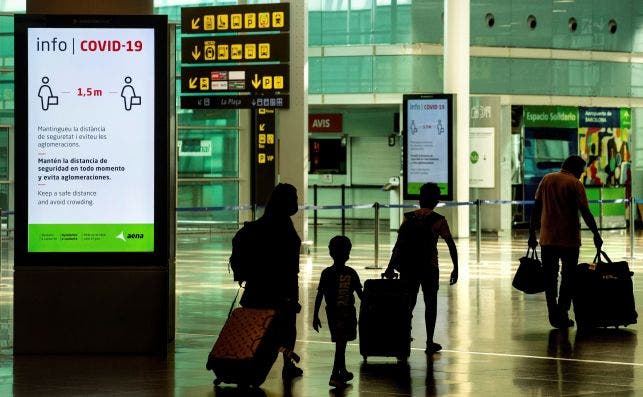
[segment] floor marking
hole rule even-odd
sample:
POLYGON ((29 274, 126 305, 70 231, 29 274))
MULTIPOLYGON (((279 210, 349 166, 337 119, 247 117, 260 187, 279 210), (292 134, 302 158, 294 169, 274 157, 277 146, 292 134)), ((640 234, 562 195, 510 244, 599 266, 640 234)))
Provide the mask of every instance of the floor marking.
MULTIPOLYGON (((545 360, 565 361, 572 362, 605 364, 614 365, 637 366, 643 367, 643 363, 632 363, 612 361, 595 360, 585 359, 577 359, 558 357, 537 356, 516 354, 504 353, 476 352, 444 349, 439 352, 445 352, 465 354, 478 355, 494 356, 518 358, 538 359, 545 360)), ((425 350, 418 348, 411 348, 411 350, 425 350)))
MULTIPOLYGON (((616 365, 643 367, 643 363, 633 363, 610 361, 583 359, 577 359, 558 357, 537 356, 505 353, 480 352, 443 349, 438 353, 454 353, 474 355, 494 356, 516 358, 538 359, 543 360, 561 361, 585 363, 616 365)), ((311 344, 321 344, 334 345, 334 342, 326 341, 319 341, 299 340, 298 338, 297 342, 311 344)), ((178 333, 176 335, 217 337, 219 335, 209 334, 178 333)), ((411 350, 424 352, 424 348, 411 347, 411 350)), ((355 346, 359 347, 359 343, 348 343, 348 346, 355 346)))

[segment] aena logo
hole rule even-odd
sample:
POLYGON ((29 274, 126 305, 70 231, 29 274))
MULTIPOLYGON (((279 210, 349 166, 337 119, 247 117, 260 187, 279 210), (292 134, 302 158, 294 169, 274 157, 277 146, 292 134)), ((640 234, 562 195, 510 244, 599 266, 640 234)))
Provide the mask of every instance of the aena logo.
POLYGON ((144 234, 142 233, 130 233, 124 234, 126 233, 122 232, 115 237, 115 238, 120 239, 123 241, 127 241, 127 239, 144 239, 144 234))

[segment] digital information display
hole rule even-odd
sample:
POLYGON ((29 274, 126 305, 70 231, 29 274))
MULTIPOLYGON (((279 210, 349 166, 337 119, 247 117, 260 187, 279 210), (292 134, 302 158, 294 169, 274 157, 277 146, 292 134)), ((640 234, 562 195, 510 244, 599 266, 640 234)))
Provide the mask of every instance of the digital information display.
POLYGON ((452 113, 453 96, 446 94, 417 94, 403 96, 404 120, 404 199, 419 199, 420 188, 424 183, 431 182, 437 183, 441 191, 441 200, 453 200, 452 175, 452 144, 453 136, 452 123, 453 117, 452 113))
POLYGON ((155 27, 27 27, 25 52, 27 64, 26 89, 26 215, 27 253, 56 252, 153 252, 155 248, 155 143, 157 94, 166 99, 166 92, 156 92, 155 83, 155 27))

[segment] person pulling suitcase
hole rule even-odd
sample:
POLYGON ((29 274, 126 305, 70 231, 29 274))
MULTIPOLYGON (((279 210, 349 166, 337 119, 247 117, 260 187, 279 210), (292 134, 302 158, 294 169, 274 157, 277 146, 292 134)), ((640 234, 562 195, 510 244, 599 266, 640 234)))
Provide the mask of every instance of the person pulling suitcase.
POLYGON ((423 291, 425 306, 425 323, 427 337, 425 354, 431 355, 441 350, 443 346, 433 341, 437 314, 437 294, 439 286, 439 276, 437 242, 440 237, 444 239, 448 247, 453 266, 450 278, 450 286, 458 281, 458 260, 457 249, 449 228, 447 220, 441 215, 434 211, 440 199, 440 189, 436 183, 427 183, 421 186, 419 203, 420 209, 404 214, 404 220, 398 231, 398 236, 387 268, 383 276, 389 278, 394 278, 396 269, 400 274, 400 279, 406 281, 409 287, 410 309, 411 314, 415 306, 420 285, 423 291))
POLYGON ((579 212, 593 234, 594 245, 599 252, 603 243, 595 221, 590 211, 584 186, 579 179, 585 168, 586 162, 580 156, 572 155, 563 162, 560 171, 545 175, 538 186, 535 195, 535 203, 530 222, 528 246, 535 249, 539 243, 536 237, 536 230, 540 228, 541 257, 545 274, 545 290, 549 321, 553 328, 570 328, 575 324, 568 316, 577 277, 576 271, 581 243, 581 234, 579 218, 579 212), (560 290, 558 286, 559 259, 562 264, 560 290))

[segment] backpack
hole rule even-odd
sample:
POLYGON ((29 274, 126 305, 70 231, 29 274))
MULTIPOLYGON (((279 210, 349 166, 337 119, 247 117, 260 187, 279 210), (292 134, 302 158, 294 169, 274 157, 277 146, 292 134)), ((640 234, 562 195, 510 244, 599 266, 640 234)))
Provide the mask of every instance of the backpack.
POLYGON ((256 259, 253 254, 256 250, 257 226, 256 221, 245 222, 232 239, 232 252, 229 261, 230 267, 233 273, 234 280, 240 282, 247 281, 249 275, 253 274, 253 268, 256 263, 256 259))
POLYGON ((395 244, 390 262, 392 266, 395 270, 409 274, 415 274, 423 272, 428 260, 437 255, 437 246, 439 235, 435 234, 432 229, 435 223, 441 220, 443 217, 437 213, 433 212, 427 216, 419 216, 414 212, 405 214, 405 219, 398 231, 398 238, 395 244))

